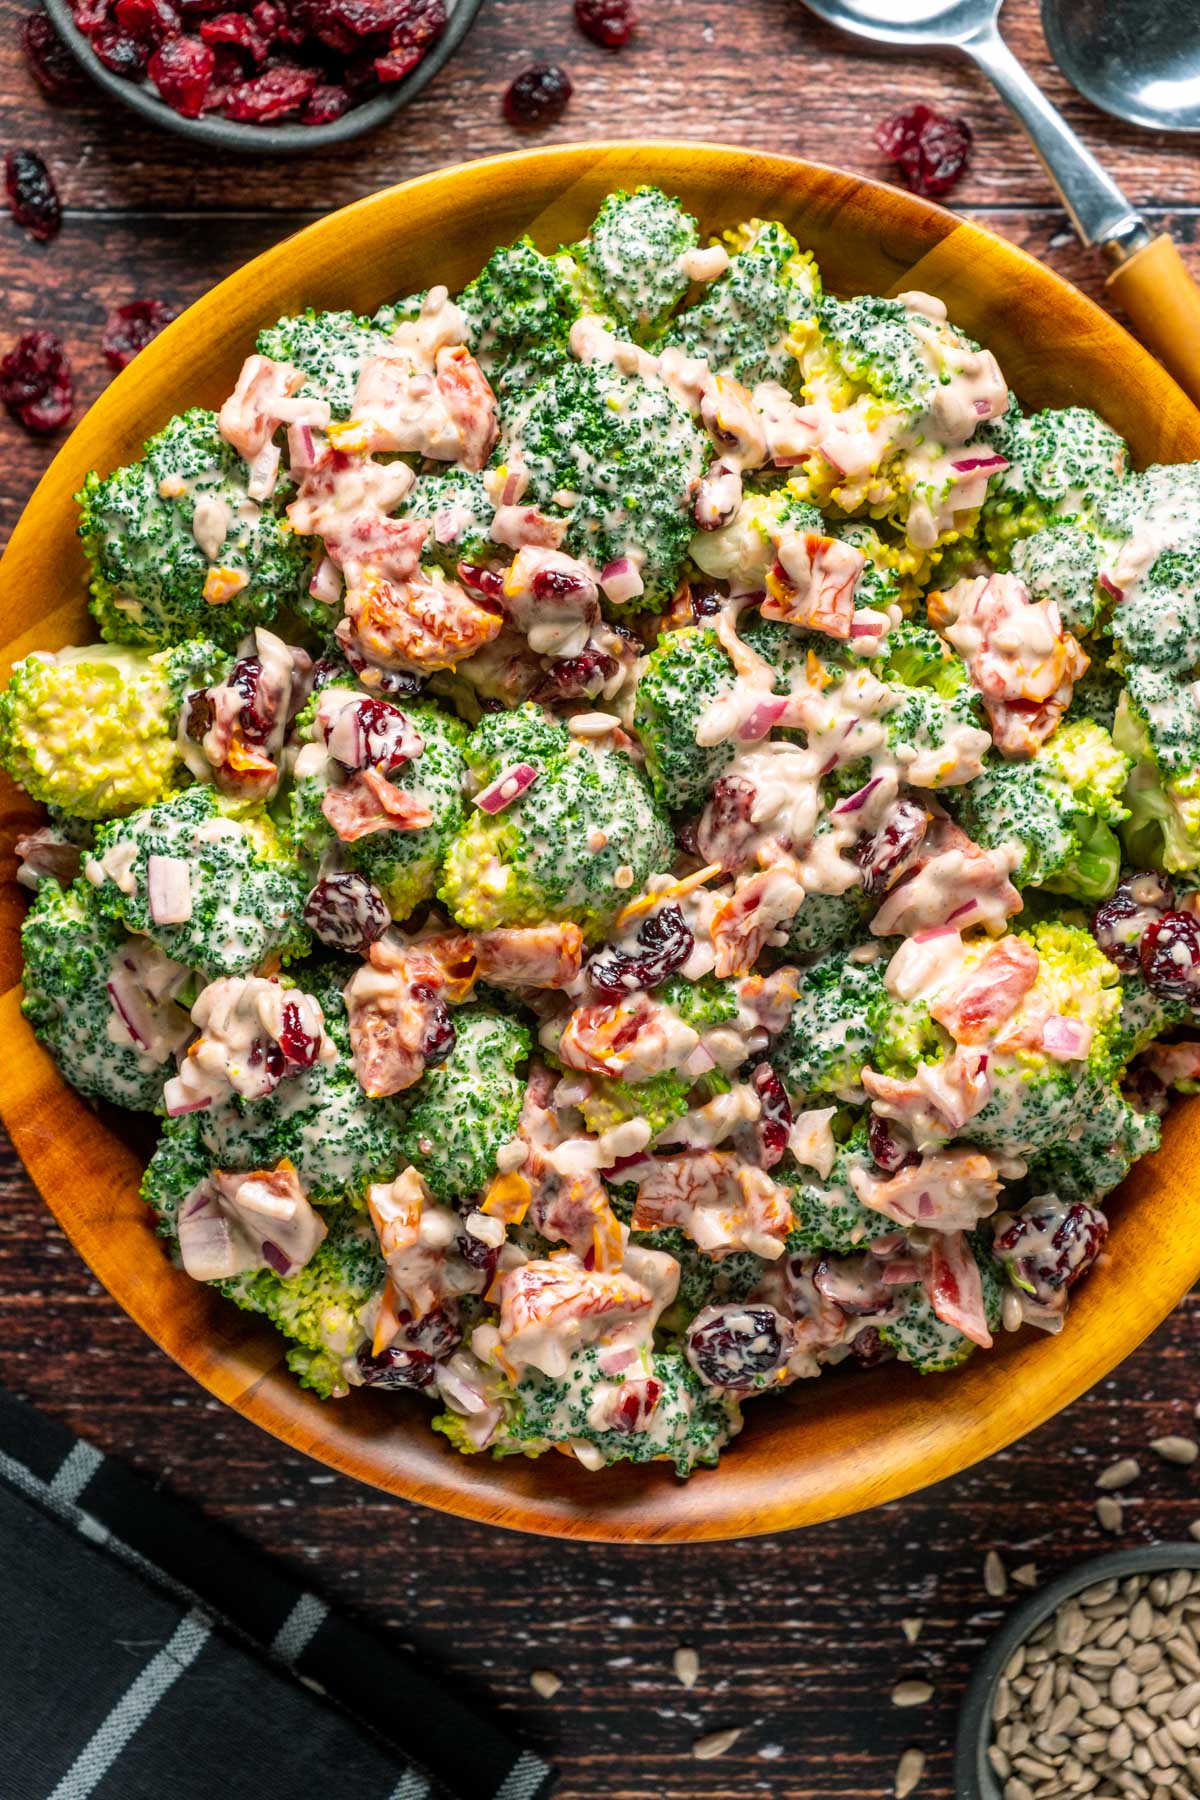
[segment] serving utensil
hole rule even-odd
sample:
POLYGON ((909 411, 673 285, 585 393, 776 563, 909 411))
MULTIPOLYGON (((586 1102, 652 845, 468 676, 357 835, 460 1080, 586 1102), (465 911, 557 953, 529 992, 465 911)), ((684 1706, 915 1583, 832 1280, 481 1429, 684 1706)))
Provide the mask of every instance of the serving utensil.
POLYGON ((1051 54, 1069 81, 1092 103, 1115 116, 1141 126, 1178 132, 1200 130, 1200 17, 1171 0, 1042 0, 1041 17, 1051 54))
MULTIPOLYGON (((1026 131, 1083 244, 1097 247, 1112 266, 1106 285, 1137 331, 1193 400, 1200 404, 1200 293, 1169 234, 1154 235, 1123 192, 1044 95, 1001 37, 997 22, 1003 0, 803 0, 809 10, 828 23, 883 49, 953 50, 969 58, 986 75, 1026 131)), ((1094 0, 1096 10, 1120 11, 1129 3, 1134 11, 1138 0, 1094 0)), ((1065 0, 1065 12, 1076 6, 1080 0, 1065 0)))

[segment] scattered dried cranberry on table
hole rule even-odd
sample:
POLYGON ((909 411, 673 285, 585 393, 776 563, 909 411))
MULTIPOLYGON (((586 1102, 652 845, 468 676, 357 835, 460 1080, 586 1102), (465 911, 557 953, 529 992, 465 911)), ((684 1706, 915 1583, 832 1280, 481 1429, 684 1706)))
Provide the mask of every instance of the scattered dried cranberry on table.
POLYGON ((56 235, 61 225, 61 205, 55 184, 41 156, 32 149, 9 150, 5 157, 5 184, 9 207, 16 222, 38 241, 47 241, 56 235))
POLYGON ((80 98, 87 88, 87 83, 71 52, 63 42, 48 14, 40 5, 29 13, 22 22, 20 34, 22 47, 31 72, 44 93, 53 100, 72 100, 80 98))
POLYGON ((383 85, 400 80, 414 70, 446 28, 446 0, 257 0, 256 5, 223 5, 221 0, 73 0, 75 21, 106 68, 133 81, 148 78, 171 108, 187 119, 215 113, 238 123, 273 124, 289 121, 312 126, 331 123, 383 85))
POLYGON ((556 65, 535 64, 522 72, 511 82, 503 97, 503 111, 509 123, 518 128, 534 128, 553 123, 561 116, 572 94, 572 84, 565 70, 556 65))
POLYGON ((606 48, 620 48, 633 36, 638 24, 638 17, 631 0, 575 0, 575 16, 579 28, 588 38, 606 48))
POLYGON ((946 194, 959 179, 967 165, 972 139, 971 129, 965 120, 940 115, 924 103, 915 103, 879 125, 875 132, 875 141, 882 154, 898 167, 905 184, 912 191, 927 198, 946 194))
POLYGON ((176 316, 174 309, 156 299, 129 302, 110 311, 106 320, 101 345, 106 358, 112 369, 121 370, 176 316))
POLYGON ((39 330, 25 334, 0 361, 0 399, 11 415, 29 430, 39 434, 50 434, 61 428, 69 419, 73 402, 73 376, 70 362, 61 340, 49 331, 39 330))

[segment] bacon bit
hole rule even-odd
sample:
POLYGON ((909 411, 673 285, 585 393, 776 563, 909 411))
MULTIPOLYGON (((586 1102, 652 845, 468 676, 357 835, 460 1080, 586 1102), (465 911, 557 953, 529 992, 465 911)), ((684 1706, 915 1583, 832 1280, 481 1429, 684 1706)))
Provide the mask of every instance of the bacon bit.
POLYGON ((1148 1066, 1167 1088, 1183 1082, 1200 1081, 1200 1041, 1186 1040, 1168 1045, 1154 1044, 1141 1057, 1141 1065, 1148 1066))
POLYGON ((1015 1013, 1039 976, 1040 960, 1034 947, 1021 938, 1008 935, 988 948, 979 963, 949 993, 929 1005, 930 1015, 945 1027, 959 1045, 982 1045, 1015 1013))
POLYGON ((922 1156, 918 1164, 908 1165, 886 1178, 861 1168, 851 1169, 850 1184, 861 1203, 907 1229, 917 1225, 938 1232, 971 1228, 994 1211, 1001 1183, 990 1157, 969 1147, 959 1146, 922 1156))
POLYGON ((247 573, 230 567, 217 565, 209 568, 204 582, 203 599, 211 605, 225 604, 232 599, 248 585, 249 578, 247 573))
POLYGON ((464 345, 441 348, 436 355, 437 386, 452 420, 458 429, 462 446, 458 459, 469 471, 481 471, 486 465, 497 438, 499 428, 497 403, 494 393, 476 360, 464 345))
POLYGON ((410 795, 397 788, 373 768, 357 772, 343 785, 329 788, 322 798, 322 812, 340 839, 348 843, 378 832, 389 830, 407 831, 424 828, 432 823, 432 813, 410 795))
POLYGON ((518 1171, 511 1171, 497 1176, 492 1182, 479 1209, 487 1216, 500 1219, 504 1224, 520 1224, 526 1216, 532 1197, 531 1183, 518 1171))
POLYGON ((805 890, 787 863, 780 863, 738 880, 730 898, 718 906, 712 921, 711 935, 716 954, 715 972, 718 978, 748 975, 776 930, 793 919, 803 903, 805 890))
POLYGON ((443 1060, 454 1040, 442 988, 442 975, 437 961, 416 946, 398 946, 384 938, 371 943, 367 958, 347 984, 344 994, 354 1066, 361 1087, 373 1099, 404 1091, 421 1078, 429 1060, 443 1060))
POLYGON ((679 1228, 706 1254, 718 1260, 737 1251, 748 1250, 771 1261, 781 1256, 793 1219, 786 1193, 764 1170, 747 1163, 733 1152, 713 1150, 653 1159, 650 1172, 640 1181, 631 1229, 654 1230, 673 1226, 679 1228))
POLYGON ((244 360, 233 392, 221 407, 217 420, 219 433, 247 463, 252 462, 270 443, 276 428, 296 410, 287 406, 287 402, 306 381, 305 371, 289 364, 278 362, 264 355, 254 354, 244 360))
POLYGON ((991 1348, 993 1341, 987 1322, 980 1272, 965 1234, 960 1231, 934 1236, 923 1284, 931 1306, 938 1318, 961 1332, 971 1341, 985 1349, 991 1348))
POLYGON ((1048 600, 1032 603, 1022 582, 1013 574, 963 579, 948 590, 929 595, 928 616, 967 661, 973 682, 982 696, 997 749, 1010 758, 1028 758, 1052 735, 1072 698, 1074 685, 1090 667, 1090 658, 1063 625, 1057 603, 1048 600))
POLYGON ((577 924, 569 922, 524 928, 500 928, 475 934, 472 941, 480 978, 502 985, 548 989, 564 989, 578 977, 582 964, 583 932, 577 924))
POLYGON ((345 593, 345 617, 337 629, 338 641, 356 648, 366 661, 378 667, 412 669, 425 674, 454 667, 497 637, 503 626, 503 614, 480 605, 460 584, 444 579, 435 579, 419 571, 410 581, 396 584, 371 574, 345 593))
POLYGON ((621 1271, 586 1270, 576 1257, 566 1255, 544 1260, 532 1260, 505 1273, 500 1282, 500 1343, 515 1367, 532 1366, 555 1379, 565 1372, 574 1350, 635 1321, 648 1320, 655 1309, 655 1298, 646 1286, 621 1271))
POLYGON ((778 560, 766 576, 768 595, 761 608, 762 616, 845 640, 850 637, 853 623, 855 587, 866 562, 862 552, 842 541, 812 533, 786 531, 779 537, 778 560))
POLYGON ((626 905, 616 917, 613 928, 619 932, 630 922, 661 903, 681 899, 722 874, 722 864, 712 863, 704 868, 676 881, 665 888, 653 893, 644 893, 626 905))

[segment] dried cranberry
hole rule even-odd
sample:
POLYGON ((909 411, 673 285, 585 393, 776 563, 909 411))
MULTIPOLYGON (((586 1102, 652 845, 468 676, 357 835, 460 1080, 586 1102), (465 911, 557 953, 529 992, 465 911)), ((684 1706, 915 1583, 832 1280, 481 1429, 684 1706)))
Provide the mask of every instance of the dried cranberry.
POLYGON ((73 375, 69 359, 60 340, 50 331, 38 330, 24 335, 0 361, 0 401, 23 426, 37 434, 50 434, 65 424, 70 417, 73 401, 73 375))
POLYGON ((900 1135, 892 1123, 872 1112, 868 1126, 868 1142, 871 1155, 877 1166, 891 1175, 904 1167, 915 1165, 920 1159, 910 1142, 900 1135))
POLYGON ((351 95, 345 87, 334 83, 318 83, 305 103, 301 113, 301 123, 310 126, 329 124, 343 116, 352 104, 351 95))
POLYGON ((73 17, 80 30, 89 36, 94 33, 109 15, 109 0, 71 0, 73 17))
POLYGON ((610 678, 616 673, 619 666, 616 659, 592 646, 576 656, 555 661, 548 667, 529 697, 535 700, 571 700, 595 697, 610 678))
POLYGON ((483 1272, 488 1279, 484 1290, 489 1285, 499 1259, 500 1245, 491 1245, 464 1228, 457 1237, 455 1247, 457 1254, 470 1266, 483 1272))
POLYGON ((147 73, 165 102, 182 117, 197 118, 201 114, 214 74, 214 52, 198 38, 182 34, 164 42, 157 48, 147 64, 147 73))
POLYGON ((721 611, 728 596, 712 582, 694 582, 689 585, 689 602, 692 614, 697 621, 714 616, 721 611))
POLYGON ((634 1380, 626 1379, 622 1384, 611 1415, 610 1423, 611 1429, 630 1435, 644 1431, 657 1409, 663 1390, 662 1382, 653 1377, 645 1377, 634 1380))
POLYGON ((856 1334, 851 1343, 852 1353, 861 1366, 869 1368, 874 1367, 890 1357, 892 1353, 876 1327, 869 1327, 856 1334))
POLYGON ((575 17, 580 30, 592 41, 606 48, 621 48, 633 35, 639 23, 631 0, 575 0, 575 17))
POLYGON ((1135 973, 1139 967, 1139 948, 1143 931, 1150 922, 1175 906, 1174 890, 1169 880, 1153 872, 1139 872, 1122 880, 1110 898, 1098 906, 1092 920, 1092 932, 1098 945, 1112 962, 1125 973, 1135 973))
POLYGON ((456 1313, 446 1306, 437 1306, 416 1321, 406 1312, 399 1313, 400 1331, 390 1345, 376 1356, 371 1355, 369 1345, 364 1344, 357 1353, 356 1360, 364 1385, 387 1388, 428 1387, 434 1379, 435 1365, 451 1354, 461 1341, 462 1333, 456 1313))
POLYGON ((509 123, 519 129, 540 127, 554 123, 563 113, 572 93, 572 85, 566 72, 557 65, 535 64, 518 75, 510 84, 503 97, 503 111, 509 123))
POLYGON ((127 79, 140 80, 146 70, 150 52, 149 46, 125 32, 113 21, 108 21, 101 26, 91 39, 92 47, 99 61, 112 72, 127 79))
POLYGON ((86 88, 86 81, 73 55, 63 42, 44 8, 38 7, 27 15, 21 25, 21 43, 29 67, 40 87, 52 100, 72 100, 80 97, 86 88))
POLYGON ((259 744, 265 742, 270 733, 274 721, 273 713, 261 708, 263 667, 260 657, 246 657, 236 662, 224 684, 238 695, 241 702, 237 721, 244 738, 259 744))
MULTIPOLYGON (((273 1086, 277 1086, 286 1071, 286 1058, 280 1045, 272 1038, 263 1037, 254 1040, 247 1057, 248 1065, 252 1068, 263 1068, 271 1079, 273 1086)), ((271 1088, 265 1088, 263 1092, 270 1092, 271 1088)))
POLYGON ((343 647, 346 660, 355 673, 368 685, 380 692, 395 695, 411 696, 420 692, 424 679, 414 671, 382 669, 368 663, 367 659, 350 643, 343 647))
POLYGON ((678 905, 667 905, 646 917, 637 934, 637 951, 632 953, 616 948, 598 952, 587 962, 587 974, 595 990, 609 1000, 619 1000, 640 988, 652 988, 663 982, 687 961, 694 949, 694 937, 678 905))
POLYGON ((321 942, 332 948, 353 954, 365 954, 371 944, 383 934, 390 922, 390 915, 379 890, 361 874, 351 871, 340 871, 329 874, 318 881, 309 893, 304 906, 304 920, 321 942))
POLYGON ((265 61, 269 53, 270 39, 262 34, 250 14, 239 12, 224 12, 202 20, 199 29, 201 40, 212 48, 227 47, 241 51, 257 67, 265 61))
POLYGON ((1200 1004, 1200 924, 1192 913, 1169 911, 1150 922, 1143 931, 1139 951, 1141 972, 1148 985, 1161 997, 1180 1000, 1192 1005, 1200 1004))
POLYGON ((531 585, 533 597, 540 600, 561 600, 581 591, 585 584, 581 577, 568 570, 553 568, 543 568, 534 575, 531 585))
POLYGON ((1067 1292, 1093 1264, 1107 1236, 1108 1226, 1103 1213, 1081 1201, 1065 1207, 1048 1196, 1028 1202, 1005 1232, 995 1239, 995 1255, 1011 1266, 1014 1278, 1037 1304, 1062 1310, 1067 1292))
POLYGON ((747 1392, 766 1384, 785 1364, 791 1351, 791 1336, 785 1321, 774 1309, 766 1305, 734 1304, 704 1308, 692 1323, 687 1334, 686 1355, 702 1381, 711 1386, 747 1392))
POLYGON ((752 819, 757 790, 746 777, 731 775, 718 778, 698 823, 696 836, 698 853, 706 863, 718 862, 725 871, 735 871, 744 864, 757 831, 752 819))
POLYGON ((411 760, 420 749, 421 740, 410 721, 402 711, 388 702, 372 698, 353 700, 336 715, 324 733, 332 757, 350 771, 374 767, 388 776, 411 760))
POLYGON ((962 175, 967 163, 972 141, 971 129, 965 120, 941 115, 923 103, 915 103, 879 125, 875 133, 876 144, 887 160, 898 166, 903 180, 911 191, 926 196, 937 196, 948 192, 962 175))
POLYGON ((319 76, 317 70, 292 63, 279 63, 268 67, 260 74, 234 88, 226 101, 223 114, 232 121, 254 123, 267 123, 284 118, 300 110, 318 84, 319 76))
POLYGON ((392 51, 417 50, 422 57, 445 30, 447 19, 445 0, 406 0, 403 15, 392 29, 391 45, 392 51))
POLYGON ((125 368, 134 358, 176 315, 175 310, 161 301, 149 299, 130 302, 111 310, 105 322, 102 340, 104 354, 110 366, 117 370, 125 368))
POLYGON ((761 1111, 757 1127, 761 1163, 764 1168, 771 1168, 781 1159, 787 1147, 789 1134, 793 1121, 792 1108, 781 1079, 767 1062, 757 1066, 751 1077, 751 1085, 759 1099, 761 1111))
POLYGON ((320 1047, 320 1037, 306 1031, 302 1025, 299 1007, 295 1001, 285 1001, 282 1008, 282 1025, 278 1040, 279 1046, 287 1062, 297 1068, 307 1068, 315 1065, 320 1047))
POLYGON ((852 1316, 878 1315, 896 1308, 898 1288, 884 1283, 884 1262, 868 1251, 852 1255, 823 1255, 813 1271, 812 1279, 819 1293, 846 1314, 852 1316))
POLYGON ((855 858, 863 872, 863 886, 866 893, 873 896, 885 894, 908 869, 919 851, 929 824, 929 814, 910 799, 900 798, 892 805, 882 825, 872 834, 863 834, 855 848, 855 858))
POLYGON ((426 1019, 426 1031, 421 1054, 427 1065, 440 1064, 451 1054, 456 1044, 456 1031, 446 1002, 423 983, 412 988, 413 997, 424 1003, 426 1019))
POLYGON ((502 598, 504 590, 504 576, 502 571, 483 565, 460 562, 457 566, 457 573, 464 585, 488 599, 498 604, 502 598))
POLYGON ((155 45, 180 32, 179 14, 169 0, 116 0, 114 11, 117 23, 130 35, 155 45))
POLYGON ((185 733, 192 741, 200 743, 211 728, 215 719, 215 706, 208 690, 194 690, 187 697, 187 705, 185 733))
POLYGON ((55 184, 41 156, 31 149, 8 150, 5 157, 5 180, 8 202, 15 221, 38 241, 47 241, 56 235, 61 225, 61 205, 55 184))

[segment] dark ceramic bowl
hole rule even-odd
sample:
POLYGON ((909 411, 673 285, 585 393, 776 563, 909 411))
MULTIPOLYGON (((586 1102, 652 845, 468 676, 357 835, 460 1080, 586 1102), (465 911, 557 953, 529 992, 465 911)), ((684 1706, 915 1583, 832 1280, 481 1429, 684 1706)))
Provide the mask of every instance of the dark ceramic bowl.
POLYGON ((991 1707, 1003 1671, 1014 1652, 1066 1599, 1104 1580, 1182 1568, 1200 1569, 1200 1544, 1189 1542, 1137 1547, 1119 1551, 1082 1563, 1024 1600, 1011 1613, 985 1649, 961 1704, 956 1747, 954 1794, 957 1800, 1002 1800, 1002 1788, 985 1755, 991 1740, 991 1707))
POLYGON ((206 144, 240 153, 274 155, 313 151, 359 136, 384 124, 430 81, 455 52, 476 16, 483 0, 445 0, 449 19, 444 33, 410 75, 399 82, 387 85, 332 123, 307 127, 296 123, 261 126, 231 121, 214 115, 195 119, 184 118, 167 105, 148 81, 140 83, 117 76, 100 62, 86 36, 76 27, 69 0, 43 0, 61 38, 93 81, 108 94, 170 132, 206 144))

